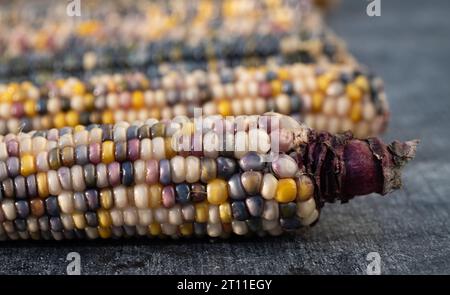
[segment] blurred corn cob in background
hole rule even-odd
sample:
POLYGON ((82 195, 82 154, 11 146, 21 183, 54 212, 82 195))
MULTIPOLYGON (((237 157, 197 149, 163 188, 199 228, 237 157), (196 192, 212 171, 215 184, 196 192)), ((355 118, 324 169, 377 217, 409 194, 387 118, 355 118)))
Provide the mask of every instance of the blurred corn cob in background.
POLYGON ((176 114, 191 115, 193 107, 202 106, 206 114, 219 113, 223 115, 251 114, 272 111, 293 115, 313 128, 335 132, 351 130, 360 138, 378 134, 383 131, 387 123, 389 112, 381 80, 360 66, 346 49, 344 43, 325 27, 321 14, 307 1, 238 1, 234 0, 214 1, 139 1, 131 5, 121 1, 86 3, 85 15, 79 19, 67 17, 65 13, 65 3, 47 8, 46 1, 20 2, 6 5, 1 17, 0 52, 5 63, 0 66, 0 74, 12 83, 0 85, 0 133, 36 130, 93 123, 111 123, 145 117, 169 118, 176 114), (146 75, 121 73, 126 68, 142 71, 146 75), (114 68, 117 74, 103 75, 102 70, 114 68), (19 78, 35 82, 34 86, 28 82, 16 83, 19 78), (105 83, 109 84, 107 91, 101 90, 105 83), (124 80, 120 76, 139 77, 124 80), (34 11, 31 16, 22 11, 34 11), (80 77, 81 83, 72 77, 80 77))
POLYGON ((382 81, 377 77, 360 71, 350 66, 337 65, 321 66, 298 63, 288 65, 282 64, 268 63, 259 67, 217 67, 213 69, 188 71, 180 67, 162 65, 152 71, 150 75, 135 73, 93 76, 87 81, 71 78, 55 80, 41 85, 35 85, 29 82, 0 84, 0 134, 24 132, 69 126, 96 124, 111 124, 122 121, 132 122, 149 118, 168 119, 178 115, 193 117, 194 108, 201 107, 205 115, 220 114, 224 116, 235 115, 250 115, 273 111, 292 116, 300 121, 305 121, 310 127, 335 133, 352 130, 359 139, 378 134, 384 130, 389 114, 382 81))
POLYGON ((127 68, 132 67, 144 70, 147 66, 166 61, 173 62, 180 61, 201 62, 213 60, 224 60, 229 65, 241 64, 247 59, 263 59, 272 56, 282 56, 289 60, 294 56, 296 61, 308 63, 327 62, 339 63, 350 62, 342 41, 335 37, 324 24, 321 16, 309 0, 268 0, 260 1, 252 0, 244 1, 232 0, 212 1, 206 0, 184 1, 133 1, 132 5, 125 1, 91 1, 83 3, 82 15, 78 17, 68 17, 66 13, 66 2, 55 2, 44 0, 37 1, 17 1, 3 4, 0 14, 0 79, 8 79, 12 76, 38 77, 42 73, 62 73, 81 74, 86 71, 127 68))

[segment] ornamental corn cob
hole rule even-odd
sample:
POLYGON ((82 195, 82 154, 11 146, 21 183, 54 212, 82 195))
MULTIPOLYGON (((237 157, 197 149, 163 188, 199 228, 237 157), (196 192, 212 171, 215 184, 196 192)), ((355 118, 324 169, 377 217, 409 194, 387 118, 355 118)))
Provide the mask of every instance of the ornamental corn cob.
POLYGON ((184 237, 196 236, 227 237, 231 234, 242 235, 275 235, 312 225, 318 220, 320 209, 326 202, 347 201, 355 196, 373 193, 385 194, 401 187, 400 170, 415 155, 416 141, 386 145, 376 138, 364 140, 353 139, 350 133, 333 136, 327 133, 319 133, 298 123, 290 117, 274 114, 261 116, 220 117, 214 116, 192 120, 181 117, 174 121, 158 121, 154 119, 131 124, 123 122, 112 125, 94 125, 6 135, 0 139, 0 239, 46 239, 101 238, 137 236, 184 237))
POLYGON ((242 1, 175 1, 152 3, 141 1, 132 5, 97 1, 92 1, 83 9, 90 13, 78 23, 66 15, 66 3, 57 4, 47 1, 23 2, 2 7, 3 15, 0 20, 0 59, 3 65, 0 71, 0 77, 7 79, 12 76, 24 75, 29 77, 40 72, 69 72, 73 74, 89 70, 134 67, 143 67, 164 61, 195 61, 224 59, 231 63, 250 57, 262 58, 280 54, 288 57, 297 56, 299 61, 314 62, 325 60, 339 62, 348 59, 344 44, 325 28, 320 15, 312 8, 309 0, 294 1, 258 1, 254 0, 242 1), (32 11, 39 11, 37 15, 33 17, 32 11), (20 13, 27 10, 25 17, 20 13))
POLYGON ((96 124, 111 124, 122 121, 144 120, 147 118, 168 119, 178 115, 193 117, 194 107, 201 107, 206 115, 220 114, 224 116, 261 114, 270 111, 293 115, 296 119, 306 122, 310 127, 335 133, 341 131, 352 130, 358 138, 363 138, 381 133, 387 123, 389 112, 382 81, 377 77, 365 74, 353 66, 320 66, 300 64, 276 65, 268 63, 266 66, 253 68, 242 67, 187 71, 182 68, 161 66, 147 76, 141 73, 135 73, 93 76, 88 82, 73 78, 63 80, 55 80, 40 86, 25 82, 0 85, 0 134, 24 132, 69 126, 96 124))

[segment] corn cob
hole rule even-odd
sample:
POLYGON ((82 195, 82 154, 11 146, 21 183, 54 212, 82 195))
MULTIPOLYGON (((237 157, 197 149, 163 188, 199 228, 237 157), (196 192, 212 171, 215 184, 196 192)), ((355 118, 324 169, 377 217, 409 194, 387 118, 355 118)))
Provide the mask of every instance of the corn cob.
POLYGON ((327 133, 319 133, 298 123, 290 117, 274 114, 232 117, 212 116, 191 120, 181 116, 174 121, 158 121, 154 119, 132 124, 123 122, 113 125, 94 125, 6 135, 0 140, 0 239, 43 239, 104 238, 130 236, 165 236, 174 238, 195 236, 226 237, 233 233, 237 235, 276 235, 312 225, 318 220, 321 207, 326 203, 338 200, 345 202, 356 196, 374 192, 385 195, 401 186, 400 169, 415 155, 416 141, 386 145, 377 138, 362 140, 353 139, 349 133, 334 136, 327 133))
POLYGON ((263 60, 269 56, 279 55, 302 62, 318 62, 324 60, 341 63, 349 58, 342 41, 329 32, 323 23, 320 14, 310 8, 310 1, 267 1, 267 3, 252 0, 246 1, 227 1, 220 1, 169 1, 169 3, 153 3, 141 2, 121 7, 115 3, 106 5, 100 1, 89 4, 90 18, 75 25, 67 15, 58 16, 56 12, 65 12, 64 4, 58 5, 44 1, 22 3, 5 10, 0 29, 0 59, 2 63, 0 70, 0 78, 5 79, 21 75, 28 77, 44 72, 69 72, 73 74, 92 70, 131 67, 144 67, 164 61, 183 61, 225 60, 230 64, 240 63, 250 57, 263 60), (42 11, 43 5, 50 5, 53 9, 47 10, 48 16, 35 20, 28 14, 24 17, 20 17, 20 11, 42 11), (115 14, 117 10, 121 12, 122 17, 115 14), (136 8, 142 12, 137 14, 136 8))
POLYGON ((382 82, 378 77, 367 75, 351 66, 319 66, 299 64, 277 66, 269 64, 265 67, 251 68, 242 67, 187 71, 180 68, 166 68, 162 66, 149 76, 138 73, 94 76, 86 82, 73 78, 58 80, 39 86, 26 82, 0 85, 0 134, 55 128, 61 128, 65 126, 88 125, 92 123, 107 124, 123 121, 143 120, 147 118, 168 119, 177 115, 193 116, 194 107, 202 107, 205 115, 221 114, 225 116, 232 115, 250 115, 273 111, 292 115, 298 119, 306 122, 310 127, 335 133, 341 131, 352 130, 359 139, 381 133, 386 125, 389 113, 382 82))

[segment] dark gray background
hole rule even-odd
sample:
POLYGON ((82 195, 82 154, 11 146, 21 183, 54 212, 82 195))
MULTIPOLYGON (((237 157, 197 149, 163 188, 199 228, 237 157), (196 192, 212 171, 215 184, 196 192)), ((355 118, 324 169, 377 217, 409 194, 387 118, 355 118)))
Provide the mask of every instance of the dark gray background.
POLYGON ((361 61, 368 65, 385 79, 392 110, 392 120, 388 133, 384 136, 386 140, 420 138, 422 142, 416 160, 408 166, 404 175, 404 189, 384 198, 370 196, 355 200, 347 205, 329 205, 324 209, 320 223, 310 231, 295 237, 290 236, 278 238, 210 242, 206 240, 185 242, 147 240, 110 242, 16 243, 0 243, 0 274, 66 274, 66 254, 74 250, 81 254, 82 274, 364 274, 366 269, 366 254, 376 250, 381 256, 383 274, 450 274, 450 240, 449 236, 450 188, 449 125, 450 105, 450 16, 450 1, 444 0, 423 1, 417 0, 382 0, 382 16, 370 18, 365 14, 367 0, 346 0, 332 16, 331 23, 336 32, 348 41, 350 48, 361 61))

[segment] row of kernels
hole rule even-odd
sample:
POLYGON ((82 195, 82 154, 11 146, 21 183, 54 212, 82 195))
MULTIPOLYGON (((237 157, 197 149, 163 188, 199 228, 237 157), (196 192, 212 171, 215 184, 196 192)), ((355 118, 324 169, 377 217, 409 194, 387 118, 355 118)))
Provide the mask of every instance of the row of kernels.
MULTIPOLYGON (((245 204, 239 201, 234 202, 232 206, 228 203, 224 203, 220 205, 216 205, 204 202, 195 204, 190 203, 184 204, 177 204, 167 208, 162 206, 141 208, 132 203, 119 206, 119 201, 113 208, 109 209, 100 208, 98 200, 91 200, 86 196, 89 196, 88 192, 71 194, 67 193, 63 194, 59 197, 53 197, 49 198, 44 201, 40 199, 32 199, 29 203, 25 200, 18 201, 6 200, 1 204, 2 212, 2 221, 7 220, 24 219, 30 216, 39 218, 43 216, 56 217, 67 215, 84 215, 91 219, 97 216, 91 214, 97 212, 100 219, 100 223, 106 225, 111 222, 114 225, 124 225, 119 218, 121 212, 131 213, 135 212, 138 217, 132 220, 140 220, 138 224, 145 225, 154 221, 160 223, 164 223, 168 222, 176 224, 185 221, 209 222, 214 223, 229 223, 232 219, 243 220, 251 217, 260 217, 264 216, 267 220, 274 220, 280 215, 285 218, 293 217, 295 212, 289 215, 280 207, 282 213, 278 213, 279 208, 272 200, 268 203, 276 206, 263 205, 263 199, 259 199, 258 209, 250 201, 258 197, 250 197, 245 204), (243 219, 243 214, 238 211, 236 205, 243 204, 243 209, 251 214, 246 213, 243 219)), ((130 222, 126 222, 127 225, 137 225, 130 222)))
MULTIPOLYGON (((159 182, 164 185, 181 183, 185 182, 192 183, 200 182, 207 183, 217 178, 214 184, 222 184, 219 179, 229 180, 240 169, 244 172, 241 181, 250 194, 259 190, 259 183, 263 179, 260 171, 269 170, 264 161, 263 156, 254 152, 249 152, 238 163, 234 158, 220 157, 215 159, 191 156, 186 157, 176 156, 169 160, 165 159, 160 160, 150 159, 136 159, 132 162, 128 161, 120 162, 88 163, 87 157, 82 165, 77 164, 71 165, 59 160, 59 154, 55 148, 48 155, 49 162, 39 163, 35 166, 31 155, 22 156, 20 163, 17 157, 9 157, 6 162, 0 162, 0 178, 4 195, 8 197, 16 197, 57 195, 63 190, 69 190, 82 191, 86 188, 101 188, 123 184, 128 186, 141 183, 152 184, 159 182)), ((276 175, 271 178, 291 178, 296 176, 299 169, 294 159, 286 155, 281 155, 269 165, 271 170, 276 175)), ((269 176, 264 176, 265 181, 261 189, 262 195, 269 196, 270 192, 275 190, 270 185, 274 183, 269 176)), ((221 185, 213 195, 220 195, 226 192, 221 185)))
MULTIPOLYGON (((328 131, 334 133, 341 130, 350 130, 355 131, 357 123, 365 122, 369 124, 384 125, 386 120, 386 114, 377 115, 374 111, 374 106, 370 103, 365 103, 362 108, 358 107, 352 111, 353 115, 343 116, 336 114, 312 113, 301 116, 310 127, 328 131), (342 124, 342 128, 335 127, 342 124)), ((258 109, 258 100, 249 99, 246 111, 243 108, 246 102, 245 100, 237 100, 224 103, 231 106, 231 110, 228 106, 222 109, 216 103, 209 103, 204 105, 203 111, 205 115, 211 115, 219 113, 224 116, 233 115, 249 115, 253 113, 262 113, 275 110, 282 111, 278 108, 269 108, 266 101, 259 100, 261 110, 257 111, 253 107, 258 109)), ((159 116, 153 116, 148 114, 147 110, 141 110, 145 114, 134 117, 128 117, 129 113, 125 111, 119 111, 111 113, 111 117, 101 119, 97 122, 108 124, 124 121, 131 121, 142 120, 147 117, 158 118, 159 116)), ((15 133, 19 130, 28 131, 36 127, 35 130, 48 129, 57 126, 61 128, 68 125, 62 124, 54 124, 48 121, 45 127, 39 123, 38 126, 29 126, 21 130, 19 119, 14 121, 18 124, 13 124, 13 120, 8 120, 9 126, 0 127, 2 133, 10 132, 15 133)), ((187 108, 180 105, 176 116, 181 116, 186 114, 187 108)), ((166 114, 165 118, 172 118, 174 114, 170 110, 170 114, 166 114)), ((285 110, 281 112, 285 114, 290 114, 293 110, 285 110)), ((38 122, 41 118, 37 117, 32 122, 38 122)), ((379 131, 374 127, 374 135, 379 131)), ((73 123, 72 127, 78 127, 79 125, 73 123)), ((358 133, 364 134, 364 129, 358 133)), ((284 104, 285 107, 290 105, 284 104)))
POLYGON ((348 131, 352 131, 356 138, 360 138, 363 139, 369 136, 375 136, 379 134, 384 131, 386 124, 386 115, 381 115, 377 116, 371 120, 364 120, 357 122, 353 122, 350 118, 334 117, 327 117, 323 115, 315 114, 310 114, 305 117, 305 124, 309 127, 316 130, 321 131, 327 131, 333 134, 340 133, 348 131))
POLYGON ((205 115, 210 115, 219 114, 223 116, 232 116, 260 114, 270 111, 278 112, 284 114, 288 114, 296 112, 306 112, 304 106, 303 97, 296 95, 291 95, 281 94, 273 98, 269 98, 265 99, 260 97, 247 97, 240 99, 222 99, 220 100, 207 102, 202 105, 202 110, 205 115))
POLYGON ((150 137, 154 140, 161 140, 167 134, 164 129, 164 126, 160 124, 155 124, 151 127, 148 125, 133 126, 127 129, 121 129, 126 131, 123 138, 109 126, 103 125, 101 127, 92 126, 93 128, 78 126, 74 129, 68 128, 59 129, 59 135, 57 129, 52 129, 42 133, 21 134, 16 137, 12 136, 6 137, 0 143, 0 158, 2 159, 8 156, 15 156, 27 154, 32 154, 36 155, 43 151, 50 151, 55 148, 63 149, 66 148, 75 148, 82 145, 96 144, 101 146, 98 152, 101 157, 101 150, 113 152, 116 143, 119 144, 124 142, 131 146, 137 141, 143 142, 145 147, 149 143, 151 147, 150 137), (64 130, 68 131, 65 133, 60 133, 64 130), (114 138, 116 134, 119 138, 114 138))
MULTIPOLYGON (((36 220, 35 218, 30 218, 26 220, 15 222, 6 221, 0 227, 0 241, 9 240, 26 240, 30 239, 37 240, 48 240, 95 239, 124 238, 135 237, 164 238, 169 237, 175 239, 182 237, 197 237, 201 238, 207 236, 215 238, 228 238, 232 233, 240 236, 253 235, 263 236, 268 235, 278 236, 284 232, 279 222, 270 222, 263 220, 261 222, 247 221, 233 221, 230 223, 220 224, 189 222, 179 225, 153 223, 147 226, 140 225, 132 226, 127 225, 106 227, 98 226, 86 226, 82 228, 64 229, 60 229, 60 224, 57 218, 36 220), (25 224, 33 226, 37 224, 39 228, 32 231, 24 229, 25 224)), ((83 221, 77 217, 76 219, 80 226, 83 221)))
MULTIPOLYGON (((312 63, 313 61, 326 63, 330 61, 341 63, 345 63, 353 59, 348 53, 343 50, 342 46, 334 46, 338 49, 330 53, 321 51, 313 52, 310 50, 304 50, 306 43, 311 42, 303 40, 297 36, 290 34, 289 38, 293 38, 296 39, 298 45, 293 46, 288 52, 284 47, 277 46, 278 42, 284 42, 278 37, 274 36, 273 45, 270 49, 265 51, 264 56, 256 56, 254 51, 249 52, 249 56, 242 57, 240 61, 243 63, 252 65, 264 63, 267 60, 263 57, 287 57, 287 60, 292 61, 312 63)), ((188 64, 190 67, 199 62, 192 62, 188 59, 193 57, 186 55, 187 60, 180 57, 176 58, 166 55, 166 52, 162 51, 161 54, 161 59, 156 59, 154 54, 147 55, 152 61, 149 63, 161 63, 165 61, 183 62, 188 64)), ((230 56, 234 54, 242 55, 242 52, 233 52, 236 50, 232 50, 237 46, 229 46, 223 50, 220 51, 228 53, 215 57, 226 61, 230 61, 230 56)), ((93 59, 102 59, 108 63, 103 65, 104 67, 115 68, 122 66, 114 66, 109 60, 105 59, 106 54, 98 55, 93 52, 89 52, 84 55, 85 57, 89 54, 96 57, 93 59)), ((6 69, 14 74, 21 74, 27 76, 28 72, 19 67, 12 68, 12 65, 8 64, 6 69)), ((198 57, 201 59, 199 68, 208 63, 215 63, 215 59, 211 60, 205 55, 198 57)), ((313 42, 319 44, 324 41, 319 38, 313 41, 313 42)), ((113 89, 121 89, 121 85, 109 87, 113 89)), ((39 67, 33 67, 39 74, 39 67)), ((49 67, 54 67, 51 63, 46 66, 49 67)), ((222 43, 219 41, 215 40, 213 43, 222 43)), ((220 44, 216 44, 214 45, 220 47, 220 44)), ((179 48, 174 48, 174 50, 181 49, 179 48)), ((202 46, 198 46, 197 48, 202 48, 202 46)), ((124 57, 127 61, 128 57, 124 57)), ((252 40, 257 42, 259 40, 252 40)))
MULTIPOLYGON (((35 232, 39 227, 44 230, 48 227, 55 231, 78 229, 84 229, 88 227, 96 227, 109 228, 113 226, 148 226, 158 224, 164 224, 178 226, 191 222, 204 223, 211 227, 209 235, 216 238, 219 227, 225 226, 231 222, 241 226, 240 222, 244 222, 251 231, 271 230, 280 225, 282 229, 290 231, 317 219, 317 210, 313 208, 312 214, 308 212, 309 208, 297 207, 295 203, 277 204, 273 201, 267 201, 266 205, 262 205, 262 199, 258 202, 259 207, 255 209, 254 200, 258 197, 249 197, 245 205, 242 201, 235 201, 230 207, 229 203, 219 206, 199 203, 197 206, 187 205, 182 206, 177 205, 169 209, 162 208, 152 209, 138 209, 134 207, 128 207, 121 209, 114 208, 110 210, 100 209, 92 211, 56 214, 46 207, 49 215, 26 216, 28 215, 15 216, 10 211, 14 209, 7 201, 2 206, 2 224, 12 221, 16 230, 23 231, 30 229, 35 232), (31 219, 39 222, 39 226, 31 224, 27 225, 25 221, 31 219), (297 211, 308 213, 308 218, 303 218, 301 214, 295 215, 297 211), (243 209, 246 213, 239 212, 243 209)), ((237 230, 235 234, 243 234, 244 231, 237 230)))
POLYGON ((75 111, 62 112, 52 115, 41 115, 19 118, 7 118, 3 117, 0 121, 0 134, 27 132, 34 130, 47 130, 53 128, 75 127, 78 125, 103 124, 111 124, 124 121, 131 122, 139 120, 143 121, 149 118, 162 119, 170 119, 179 116, 184 116, 192 112, 190 108, 182 104, 178 104, 174 106, 166 106, 162 108, 155 107, 151 108, 143 108, 135 110, 121 110, 123 109, 114 110, 106 109, 102 111, 94 111, 90 112, 86 111, 79 113, 75 111))
POLYGON ((206 115, 220 114, 225 116, 234 115, 249 115, 257 113, 263 113, 267 111, 277 111, 284 114, 288 114, 292 112, 301 112, 303 103, 301 98, 295 95, 280 95, 273 99, 251 98, 251 97, 240 100, 231 100, 225 99, 218 102, 208 102, 203 105, 199 103, 192 102, 189 107, 183 104, 177 104, 171 107, 167 106, 162 107, 142 108, 133 110, 121 109, 103 109, 103 111, 92 111, 79 113, 73 110, 66 112, 59 112, 51 116, 43 115, 24 117, 20 119, 10 118, 8 115, 2 116, 4 126, 1 126, 2 135, 8 131, 12 132, 36 130, 55 128, 62 128, 67 126, 74 127, 79 124, 86 125, 94 123, 109 124, 122 121, 132 122, 138 120, 144 120, 148 118, 163 119, 168 119, 179 116, 193 115, 194 107, 201 108, 206 115))
MULTIPOLYGON (((267 100, 260 98, 237 100, 230 101, 223 99, 216 103, 212 102, 206 103, 203 107, 205 113, 210 114, 220 113, 224 115, 246 113, 248 114, 262 112, 269 110, 275 110, 284 113, 290 113, 297 111, 302 111, 308 113, 309 104, 312 104, 312 108, 321 109, 323 104, 323 116, 320 115, 321 120, 325 123, 333 120, 326 119, 334 113, 341 114, 340 116, 345 117, 346 112, 349 118, 354 121, 358 121, 362 119, 369 120, 374 117, 376 108, 383 113, 382 119, 387 108, 384 97, 385 96, 380 94, 376 96, 382 98, 381 103, 369 101, 367 97, 363 105, 359 102, 354 103, 350 110, 349 98, 343 96, 338 99, 328 98, 323 102, 324 98, 322 94, 316 92, 312 97, 314 101, 307 103, 311 96, 302 94, 301 98, 296 96, 278 95, 275 100, 267 100), (335 99, 338 103, 334 103, 335 99)), ((83 124, 90 123, 89 120, 94 119, 94 122, 112 123, 118 121, 133 121, 137 119, 143 119, 149 117, 158 117, 161 115, 167 118, 178 115, 184 115, 193 111, 180 103, 172 109, 167 107, 165 111, 161 112, 157 109, 151 110, 144 109, 138 110, 119 110, 115 112, 108 110, 91 118, 94 113, 86 113, 82 118, 88 118, 88 121, 84 120, 83 124)), ((55 126, 60 127, 67 125, 76 125, 81 117, 76 113, 72 111, 66 114, 58 114, 52 119, 45 120, 47 127, 55 126)), ((8 126, 3 127, 17 129, 22 127, 26 130, 36 127, 38 129, 43 126, 32 126, 29 124, 41 121, 35 118, 32 120, 7 120, 8 126), (23 127, 18 125, 23 123, 23 127)), ((346 118, 335 119, 338 123, 346 118)), ((332 131, 337 129, 330 126, 332 131)), ((49 118, 45 116, 42 118, 49 118)))
MULTIPOLYGON (((269 146, 269 132, 273 131, 281 134, 285 130, 275 126, 266 126, 270 117, 252 116, 241 116, 224 120, 220 115, 203 118, 200 130, 196 130, 196 121, 185 121, 180 123, 170 122, 158 122, 154 120, 147 120, 146 123, 139 122, 134 125, 127 123, 119 123, 115 125, 100 125, 78 126, 74 128, 51 129, 47 131, 36 131, 29 133, 11 134, 1 137, 0 148, 0 158, 13 157, 32 152, 49 151, 55 148, 61 149, 86 144, 98 144, 92 147, 98 157, 101 155, 101 145, 106 142, 113 141, 117 144, 116 140, 125 140, 128 144, 133 143, 133 150, 139 150, 138 145, 146 139, 161 140, 161 136, 187 135, 187 141, 196 140, 194 131, 205 137, 211 137, 209 141, 198 138, 201 145, 205 141, 206 148, 200 145, 200 150, 210 151, 212 147, 217 148, 215 139, 219 139, 223 132, 234 134, 238 137, 244 136, 245 145, 262 153, 267 153, 269 146)), ((175 140, 181 139, 176 136, 175 140)), ((191 148, 189 144, 187 151, 191 148)))
MULTIPOLYGON (((232 83, 222 84, 220 78, 213 79, 218 73, 204 73, 204 77, 192 75, 198 79, 198 84, 189 88, 182 88, 177 90, 165 89, 128 92, 123 92, 119 94, 111 93, 96 96, 94 101, 93 95, 82 99, 78 96, 74 96, 69 102, 74 105, 60 104, 57 97, 46 100, 40 100, 35 105, 36 113, 43 114, 50 112, 55 114, 71 109, 78 112, 95 109, 100 110, 109 109, 114 110, 119 109, 126 110, 132 108, 136 109, 157 107, 161 108, 167 105, 175 105, 181 102, 199 104, 204 100, 186 93, 194 92, 200 95, 198 87, 203 89, 206 85, 208 89, 207 93, 214 99, 254 98, 259 97, 263 98, 276 97, 283 93, 291 96, 294 92, 298 95, 312 94, 316 97, 320 94, 335 97, 343 94, 351 101, 359 101, 364 93, 371 94, 372 87, 368 87, 369 83, 366 77, 362 75, 356 76, 354 83, 348 78, 336 81, 330 80, 339 78, 339 74, 334 74, 337 70, 332 70, 317 77, 315 71, 295 70, 298 65, 290 65, 286 71, 288 75, 278 74, 276 70, 265 69, 262 75, 247 74, 245 70, 239 69, 239 75, 235 74, 242 79, 232 83), (316 80, 318 82, 307 82, 316 80), (87 105, 82 106, 82 102, 87 105)), ((176 76, 168 73, 167 77, 177 77, 178 80, 170 84, 183 86, 191 73, 185 72, 175 72, 176 76)), ((2 108, 0 103, 0 116, 4 114, 5 118, 14 117, 16 112, 9 112, 10 106, 5 105, 5 112, 1 112, 2 108)), ((23 112, 17 112, 18 118, 26 114, 23 112)), ((342 70, 342 75, 347 76, 346 71, 342 70)), ((315 106, 320 99, 315 99, 315 106)), ((233 70, 227 70, 233 75, 233 70)), ((278 70, 279 74, 284 70, 278 70)), ((161 88, 166 84, 162 83, 161 88)))
POLYGON ((27 100, 22 103, 18 102, 14 103, 0 103, 0 117, 6 119, 13 118, 32 117, 38 115, 52 114, 61 118, 55 119, 55 124, 63 120, 69 123, 79 119, 73 116, 77 113, 108 109, 114 110, 119 109, 132 109, 139 110, 143 108, 162 108, 168 106, 169 102, 162 91, 157 91, 155 95, 148 90, 146 93, 135 91, 132 93, 124 92, 120 95, 114 93, 110 93, 106 96, 94 96, 92 93, 84 96, 72 96, 70 99, 53 97, 48 99, 41 99, 37 101, 31 100, 27 100), (129 102, 123 99, 129 97, 129 102))
MULTIPOLYGON (((331 77, 335 79, 342 75, 351 76, 351 68, 334 68, 330 67, 330 71, 318 77, 314 70, 315 66, 299 64, 294 64, 281 68, 272 70, 265 67, 256 70, 241 68, 230 69, 224 68, 221 72, 226 72, 237 77, 223 84, 218 72, 213 71, 203 72, 198 71, 191 73, 183 71, 169 72, 163 79, 176 76, 178 80, 174 81, 170 85, 178 85, 173 89, 165 87, 165 83, 155 86, 161 88, 151 90, 117 93, 109 93, 105 96, 96 94, 99 102, 95 103, 95 108, 102 109, 109 106, 106 98, 110 95, 110 108, 130 108, 145 105, 149 107, 157 106, 161 107, 167 104, 173 105, 180 101, 196 101, 187 93, 194 88, 197 93, 199 88, 203 89, 207 87, 211 89, 207 91, 215 99, 231 98, 258 97, 268 98, 282 93, 291 94, 295 91, 299 94, 310 93, 318 90, 333 96, 344 94, 345 85, 351 82, 351 77, 332 82, 327 78, 325 85, 323 77, 331 77), (195 81, 186 87, 187 81, 195 81)), ((357 82, 363 78, 367 85, 367 77, 360 75, 356 77, 355 82, 349 89, 358 89, 360 94, 369 92, 369 87, 356 88, 357 82)), ((350 90, 347 94, 352 99, 356 97, 355 92, 350 90)), ((44 106, 39 109, 49 109, 44 106)), ((379 84, 373 82, 374 86, 379 84)), ((76 110, 81 111, 78 107, 76 110)))
MULTIPOLYGON (((58 196, 59 201, 56 201, 56 197, 50 197, 45 200, 45 204, 41 199, 35 199, 31 200, 31 212, 37 216, 44 215, 44 204, 48 215, 55 216, 59 216, 58 203, 63 213, 72 213, 75 208, 79 212, 86 212, 88 209, 93 210, 98 209, 100 205, 106 208, 110 208, 114 205, 119 208, 126 208, 130 205, 135 206, 142 209, 147 208, 147 202, 142 208, 142 195, 137 196, 137 187, 132 190, 127 190, 123 187, 118 187, 113 194, 104 189, 100 194, 100 201, 95 191, 89 190, 84 193, 78 193, 72 194, 68 193, 64 193, 58 196)), ((270 207, 266 206, 263 214, 262 207, 262 197, 251 196, 245 201, 247 208, 242 202, 232 205, 234 216, 240 220, 249 215, 239 211, 239 205, 244 205, 244 211, 249 212, 254 217, 264 214, 265 218, 270 219, 274 216, 279 216, 270 212, 270 207)), ((299 202, 298 216, 303 219, 310 217, 308 220, 314 216, 311 210, 315 209, 315 203, 311 196, 311 188, 306 187, 303 193, 309 199, 299 202)), ((5 200, 3 207, 7 219, 15 219, 15 210, 11 211, 13 207, 12 200, 5 200)), ((16 201, 17 213, 23 218, 27 216, 29 210, 26 205, 26 201, 16 201)), ((230 209, 228 203, 222 203, 220 206, 220 214, 224 219, 228 220, 230 215, 230 209)), ((202 212, 208 207, 200 206, 203 202, 195 206, 198 211, 196 215, 199 220, 203 220, 206 215, 202 212)), ((157 206, 161 204, 159 197, 161 194, 161 189, 157 187, 156 195, 153 199, 153 203, 157 206)), ((282 217, 291 217, 292 213, 281 213, 282 217)), ((287 203, 286 207, 292 207, 292 203, 287 203)), ((292 212, 296 210, 287 210, 285 209, 281 211, 292 212)), ((212 213, 210 212, 210 219, 212 213)))
MULTIPOLYGON (((303 176, 297 180, 290 178, 276 179, 255 171, 247 171, 241 174, 236 174, 227 181, 219 178, 214 178, 208 181, 206 188, 198 183, 190 185, 183 183, 174 185, 168 184, 164 186, 159 183, 149 183, 141 182, 135 185, 133 180, 121 186, 120 180, 110 181, 111 191, 106 190, 109 185, 106 178, 111 176, 111 172, 104 176, 104 182, 101 187, 95 187, 95 183, 91 183, 91 188, 87 186, 84 178, 82 168, 68 172, 71 176, 66 175, 53 171, 47 175, 40 173, 35 178, 31 176, 26 179, 21 177, 22 182, 7 180, 3 180, 1 188, 2 193, 1 200, 24 200, 37 197, 44 198, 46 203, 52 202, 57 198, 51 195, 57 195, 63 208, 74 208, 66 203, 71 201, 71 195, 68 191, 74 191, 73 195, 86 199, 97 207, 103 202, 112 205, 112 199, 118 208, 123 208, 131 204, 141 208, 153 208, 161 206, 169 207, 175 204, 186 204, 193 201, 200 202, 206 199, 211 204, 220 205, 231 199, 236 201, 243 200, 250 196, 257 196, 261 201, 274 199, 279 203, 287 203, 295 201, 304 202, 312 198, 314 193, 314 187, 309 177, 303 176), (98 200, 105 197, 103 201, 98 200)), ((124 178, 126 173, 122 173, 122 183, 125 182, 124 178)), ((255 202, 250 204, 259 204, 255 202)))
POLYGON ((127 141, 115 141, 113 137, 117 135, 124 137, 110 129, 110 135, 105 135, 100 128, 94 128, 89 131, 81 130, 71 133, 67 133, 58 138, 54 138, 50 132, 46 135, 50 140, 41 136, 31 137, 22 134, 17 138, 5 138, 0 144, 0 161, 9 162, 12 170, 19 169, 26 176, 37 171, 45 171, 49 169, 56 169, 62 166, 70 167, 76 164, 84 165, 88 163, 97 164, 102 163, 107 164, 117 161, 129 161, 170 158, 174 157, 177 153, 182 155, 197 154, 216 159, 221 154, 233 154, 238 160, 252 151, 262 154, 268 153, 272 148, 277 148, 282 152, 288 151, 292 143, 292 136, 282 136, 287 130, 282 129, 271 135, 263 128, 252 129, 247 132, 230 130, 224 134, 219 131, 208 131, 204 134, 188 134, 194 130, 190 130, 186 135, 183 130, 171 137, 159 137, 165 134, 164 124, 154 124, 151 128, 146 125, 140 126, 148 128, 127 128, 127 141), (271 139, 276 139, 273 144, 278 144, 278 147, 273 147, 271 139), (145 134, 141 133, 143 129, 147 130, 145 134), (144 138, 139 135, 148 136, 144 138))

